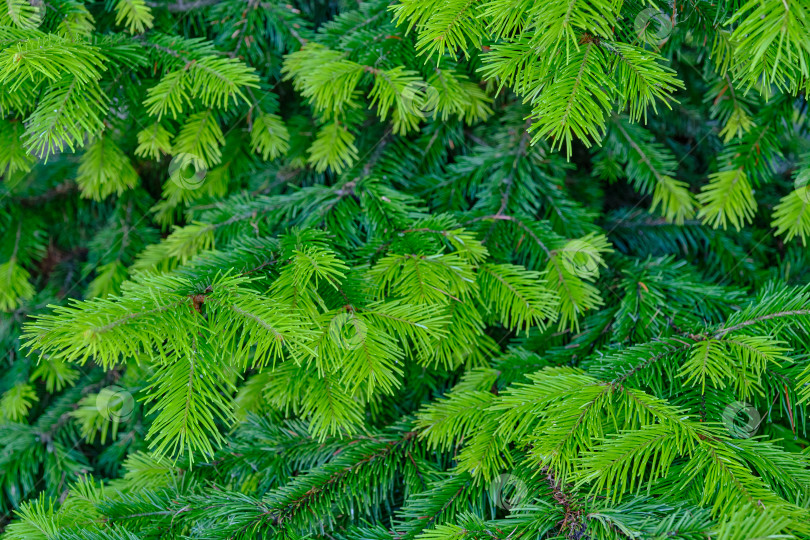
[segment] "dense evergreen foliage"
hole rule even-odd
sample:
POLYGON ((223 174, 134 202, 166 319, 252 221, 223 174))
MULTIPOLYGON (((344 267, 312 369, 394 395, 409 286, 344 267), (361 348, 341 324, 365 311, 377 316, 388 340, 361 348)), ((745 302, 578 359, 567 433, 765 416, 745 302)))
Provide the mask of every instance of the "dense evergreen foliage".
POLYGON ((612 0, 104 0, 1 0, 0 40, 0 539, 319 538, 331 540, 696 539, 810 538, 810 249, 810 121, 806 97, 810 84, 810 0, 647 2, 612 0))

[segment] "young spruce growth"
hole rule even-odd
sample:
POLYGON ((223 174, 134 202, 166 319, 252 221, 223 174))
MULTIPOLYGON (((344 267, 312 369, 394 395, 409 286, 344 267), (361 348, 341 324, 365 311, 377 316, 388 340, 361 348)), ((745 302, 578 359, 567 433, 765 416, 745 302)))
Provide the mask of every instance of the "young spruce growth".
POLYGON ((693 540, 810 539, 810 117, 810 0, 368 0, 0 0, 0 540, 279 539, 368 540, 693 540))

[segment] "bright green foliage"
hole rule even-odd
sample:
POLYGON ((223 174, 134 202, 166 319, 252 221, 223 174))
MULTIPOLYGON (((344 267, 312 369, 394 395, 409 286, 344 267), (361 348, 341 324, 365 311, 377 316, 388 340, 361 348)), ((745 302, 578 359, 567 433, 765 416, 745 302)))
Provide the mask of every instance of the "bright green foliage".
POLYGON ((670 3, 603 0, 374 0, 351 3, 326 0, 53 0, 3 0, 0 22, 0 538, 34 540, 260 538, 346 540, 689 539, 810 538, 810 249, 810 152, 806 96, 810 74, 810 4, 805 0, 670 3))

